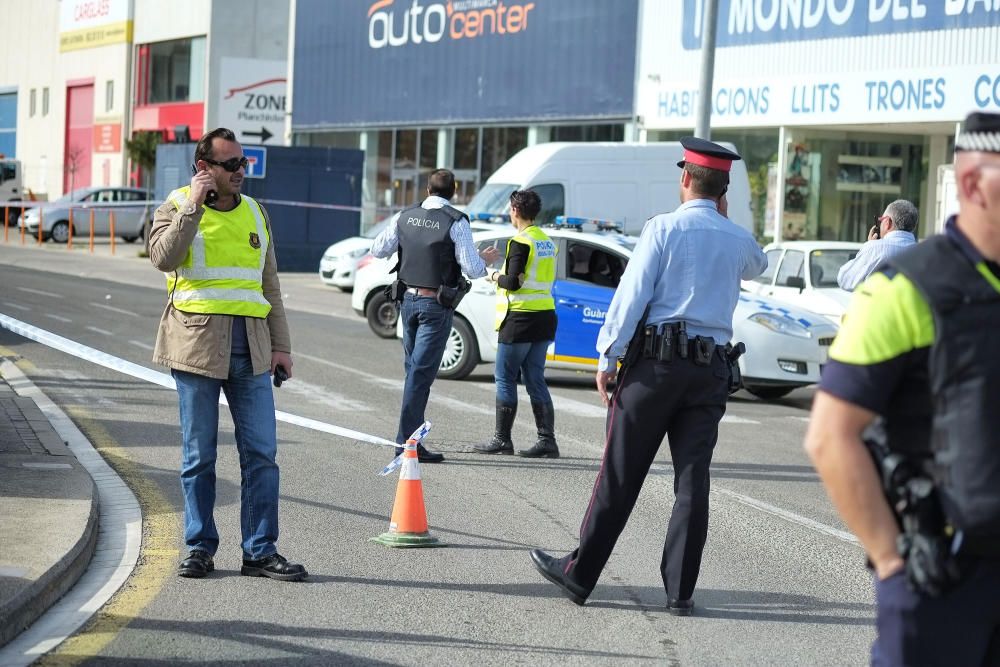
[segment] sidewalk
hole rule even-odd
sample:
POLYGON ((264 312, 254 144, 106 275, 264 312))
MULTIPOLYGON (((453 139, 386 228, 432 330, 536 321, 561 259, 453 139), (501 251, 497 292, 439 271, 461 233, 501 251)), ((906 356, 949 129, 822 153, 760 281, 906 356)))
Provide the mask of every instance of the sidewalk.
POLYGON ((0 376, 0 646, 8 643, 72 587, 86 568, 93 554, 97 537, 98 501, 93 481, 31 398, 19 397, 0 376))

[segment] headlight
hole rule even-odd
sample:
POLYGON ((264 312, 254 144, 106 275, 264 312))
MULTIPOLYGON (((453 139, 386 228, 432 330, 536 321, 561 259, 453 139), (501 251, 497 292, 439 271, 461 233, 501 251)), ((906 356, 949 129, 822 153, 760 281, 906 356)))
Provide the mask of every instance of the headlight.
POLYGON ((774 332, 803 338, 810 338, 811 334, 807 328, 798 322, 782 316, 778 316, 768 313, 759 312, 751 315, 748 319, 769 329, 774 332))
POLYGON ((347 255, 352 259, 357 259, 363 256, 369 252, 369 248, 359 248, 352 251, 347 255))

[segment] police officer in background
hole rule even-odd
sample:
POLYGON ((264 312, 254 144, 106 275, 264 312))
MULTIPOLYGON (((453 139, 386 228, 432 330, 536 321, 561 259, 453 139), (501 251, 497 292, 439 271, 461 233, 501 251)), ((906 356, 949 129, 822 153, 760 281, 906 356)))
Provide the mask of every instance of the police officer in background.
MULTIPOLYGON (((454 309, 447 296, 463 281, 462 272, 472 278, 486 276, 487 264, 496 262, 498 251, 491 247, 477 254, 472 238, 470 224, 465 214, 452 207, 449 201, 455 194, 454 174, 443 168, 430 173, 427 186, 428 196, 421 204, 396 213, 386 228, 373 242, 371 253, 381 259, 398 251, 398 277, 405 288, 400 309, 403 331, 405 381, 396 442, 402 444, 422 424, 431 386, 437 374, 452 325, 454 309)), ((445 460, 442 454, 428 450, 421 444, 418 448, 419 462, 436 463, 445 460)), ((402 447, 397 447, 397 456, 403 452, 402 447)))
POLYGON ((583 605, 593 589, 630 514, 657 451, 667 435, 674 469, 675 501, 660 565, 671 614, 689 615, 707 532, 710 464, 728 394, 729 368, 723 348, 733 336, 732 319, 738 299, 741 279, 752 279, 763 272, 768 261, 751 234, 726 219, 726 194, 732 161, 742 159, 737 154, 706 140, 685 138, 680 185, 681 206, 672 213, 659 215, 648 221, 614 296, 596 344, 600 357, 596 383, 608 411, 604 457, 581 528, 579 547, 559 560, 537 548, 530 553, 536 568, 577 604, 583 605), (629 347, 613 397, 607 388, 617 375, 617 360, 629 347))
POLYGON ((865 549, 875 574, 878 636, 872 648, 872 665, 1000 665, 1000 412, 995 404, 1000 392, 1000 357, 994 337, 1000 326, 1000 114, 973 113, 957 139, 954 169, 960 212, 946 222, 944 232, 893 257, 857 289, 830 354, 813 407, 805 445, 837 510, 865 549), (876 425, 885 438, 874 450, 876 465, 865 445, 876 425))

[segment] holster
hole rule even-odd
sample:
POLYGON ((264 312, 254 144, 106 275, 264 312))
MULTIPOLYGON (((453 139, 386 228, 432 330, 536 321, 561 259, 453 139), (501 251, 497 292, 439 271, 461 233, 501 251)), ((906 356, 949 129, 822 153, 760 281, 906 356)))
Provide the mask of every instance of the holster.
POLYGON ((437 291, 436 299, 439 304, 445 307, 455 309, 471 288, 471 282, 463 277, 460 277, 457 286, 440 285, 437 291))
POLYGON ((732 394, 740 390, 743 386, 743 381, 738 362, 739 357, 746 352, 746 345, 742 342, 738 342, 734 345, 727 342, 725 349, 725 356, 727 363, 729 374, 729 394, 732 394))
POLYGON ((387 299, 393 302, 402 302, 406 291, 408 287, 402 280, 397 279, 385 287, 384 293, 387 299))

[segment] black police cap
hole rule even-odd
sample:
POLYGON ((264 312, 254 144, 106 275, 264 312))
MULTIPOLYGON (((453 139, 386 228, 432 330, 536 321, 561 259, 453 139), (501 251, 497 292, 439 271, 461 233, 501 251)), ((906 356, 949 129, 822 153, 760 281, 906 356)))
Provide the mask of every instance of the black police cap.
POLYGON ((965 130, 956 138, 955 151, 972 151, 1000 153, 1000 113, 975 112, 968 115, 965 122, 965 130))
POLYGON ((701 166, 726 172, 730 171, 732 161, 743 159, 738 154, 725 148, 720 145, 704 139, 693 137, 684 137, 679 140, 684 150, 684 159, 676 164, 682 169, 687 162, 701 166))

